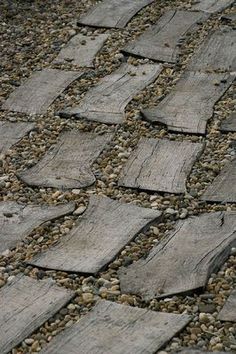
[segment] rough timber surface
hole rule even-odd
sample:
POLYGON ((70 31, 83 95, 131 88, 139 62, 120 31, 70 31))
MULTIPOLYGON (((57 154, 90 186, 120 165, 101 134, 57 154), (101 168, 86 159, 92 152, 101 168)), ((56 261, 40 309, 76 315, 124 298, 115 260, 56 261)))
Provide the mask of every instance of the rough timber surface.
POLYGON ((74 115, 78 118, 85 118, 89 120, 112 124, 116 124, 123 123, 125 116, 124 110, 126 106, 138 92, 145 88, 149 84, 155 80, 162 70, 161 66, 157 64, 146 64, 135 67, 136 66, 124 63, 115 72, 102 78, 98 84, 90 89, 89 90, 78 106, 66 109, 65 112, 68 115, 74 115))
POLYGON ((233 290, 223 307, 218 316, 218 319, 222 321, 225 321, 236 322, 236 290, 233 290))
POLYGON ((19 343, 57 312, 74 296, 73 292, 61 287, 59 287, 49 280, 36 280, 29 277, 19 275, 9 284, 0 289, 0 311, 1 315, 0 324, 1 328, 0 347, 1 354, 6 354, 19 343))
POLYGON ((105 42, 109 36, 108 34, 101 34, 94 36, 86 36, 82 34, 78 34, 71 39, 61 50, 56 58, 53 62, 56 63, 67 63, 69 62, 75 65, 82 67, 94 67, 93 63, 96 55, 102 47, 105 42))
POLYGON ((222 11, 233 4, 234 2, 234 0, 197 0, 193 6, 190 8, 193 10, 203 11, 209 13, 214 13, 222 11))
POLYGON ((109 263, 125 246, 129 242, 144 228, 148 226, 151 222, 160 218, 161 212, 153 210, 119 202, 106 197, 91 196, 87 210, 79 220, 76 227, 67 235, 54 247, 36 257, 30 264, 46 268, 85 273, 96 273, 109 263))
POLYGON ((227 163, 219 174, 213 181, 211 185, 208 186, 206 190, 201 197, 201 199, 206 201, 213 202, 225 202, 223 203, 232 202, 230 203, 236 202, 236 158, 231 162, 227 163))
POLYGON ((134 15, 138 12, 144 7, 152 3, 155 0, 118 0, 120 1, 114 0, 103 0, 96 5, 92 7, 88 12, 79 19, 78 23, 81 24, 95 27, 116 28, 124 28, 134 15))
POLYGON ((217 102, 230 86, 234 79, 234 76, 227 73, 212 73, 194 72, 186 71, 181 77, 174 88, 170 92, 156 107, 149 108, 142 110, 143 115, 148 121, 160 123, 166 125, 169 130, 173 131, 186 133, 205 134, 207 122, 212 116, 215 103, 217 102))
POLYGON ((191 59, 190 64, 187 68, 187 70, 196 71, 203 71, 207 72, 216 71, 223 71, 232 72, 236 71, 236 31, 232 29, 225 29, 221 30, 212 31, 204 41, 200 47, 195 53, 191 59))
POLYGON ((42 354, 70 354, 74 353, 89 354, 145 354, 153 354, 173 337, 177 333, 187 325, 191 318, 190 316, 182 314, 175 314, 156 312, 140 308, 123 305, 108 301, 102 300, 97 303, 94 308, 77 323, 59 334, 42 352, 42 354))
POLYGON ((122 186, 147 190, 158 191, 173 193, 184 193, 186 190, 186 180, 191 170, 192 166, 197 158, 203 150, 204 145, 200 143, 194 143, 186 141, 172 141, 165 139, 161 140, 149 138, 142 138, 139 143, 136 149, 133 151, 121 173, 119 181, 119 185, 122 186))
POLYGON ((139 37, 135 40, 127 44, 127 45, 122 51, 139 56, 155 60, 173 63, 177 62, 179 51, 179 41, 189 32, 193 31, 199 21, 205 17, 202 13, 198 12, 170 10, 163 15, 156 24, 152 26, 139 37))
POLYGON ((41 114, 45 113, 50 105, 57 97, 61 93, 75 80, 79 78, 84 72, 68 71, 53 69, 43 69, 42 71, 38 71, 33 73, 31 77, 25 81, 22 85, 12 92, 9 97, 3 105, 2 108, 7 110, 24 113, 32 115, 37 114, 41 114))
POLYGON ((122 293, 129 293, 141 295, 145 300, 149 300, 155 297, 160 298, 190 292, 204 287, 211 273, 217 271, 230 254, 231 248, 236 246, 236 212, 219 212, 204 214, 178 222, 174 231, 172 232, 156 246, 153 249, 145 260, 140 260, 134 263, 127 268, 124 268, 119 271, 120 284, 122 293))
POLYGON ((9 148, 10 148, 18 142, 28 133, 33 129, 34 129, 35 125, 33 123, 15 122, 9 122, 1 121, 0 124, 0 155, 6 153, 9 148))
POLYGON ((236 132, 236 112, 232 112, 229 117, 225 119, 222 123, 220 127, 220 130, 223 132, 236 132))
POLYGON ((62 133, 57 144, 51 147, 41 160, 36 165, 29 169, 18 174, 18 175, 26 184, 40 186, 70 189, 68 188, 82 188, 93 184, 96 179, 91 169, 93 163, 103 150, 107 143, 111 141, 113 134, 107 133, 103 135, 98 135, 95 133, 82 133, 78 131, 69 131, 62 133))
POLYGON ((4 202, 0 202, 0 253, 7 249, 11 249, 16 246, 17 242, 22 240, 32 232, 35 228, 39 226, 43 223, 50 220, 60 217, 74 211, 75 207, 74 203, 64 204, 66 205, 50 206, 28 205, 19 204, 13 201, 6 201, 4 202))

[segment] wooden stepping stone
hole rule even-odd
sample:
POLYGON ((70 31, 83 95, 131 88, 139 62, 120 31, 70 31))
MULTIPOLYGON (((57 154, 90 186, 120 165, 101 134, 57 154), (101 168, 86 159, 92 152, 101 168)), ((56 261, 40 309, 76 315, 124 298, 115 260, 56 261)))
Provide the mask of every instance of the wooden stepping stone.
POLYGON ((74 353, 93 354, 142 354, 144 353, 153 354, 173 337, 177 333, 183 329, 191 320, 190 316, 183 314, 176 314, 157 312, 130 306, 123 305, 108 301, 103 300, 98 302, 92 310, 74 325, 60 333, 42 352, 42 354, 70 354, 74 353))
POLYGON ((78 22, 79 24, 91 26, 95 27, 118 28, 124 28, 134 15, 138 12, 144 7, 152 3, 155 0, 118 0, 120 1, 114 0, 104 0, 89 9, 87 13, 80 18, 78 22))
POLYGON ((201 200, 212 202, 220 202, 224 203, 231 202, 236 202, 236 158, 231 162, 227 163, 218 176, 214 179, 212 183, 206 190, 201 197, 201 200))
POLYGON ((209 13, 214 13, 222 11, 233 4, 234 2, 234 0, 196 0, 191 8, 193 10, 203 11, 209 13))
POLYGON ((127 46, 121 51, 131 54, 156 60, 173 63, 177 62, 179 51, 179 41, 189 32, 193 31, 199 21, 206 17, 202 13, 198 12, 171 10, 165 13, 159 20, 156 25, 152 26, 139 37, 135 40, 127 44, 127 46))
POLYGON ((61 188, 63 189, 74 188, 80 188, 92 185, 96 180, 96 179, 91 169, 92 164, 97 158, 105 147, 107 143, 111 141, 113 134, 109 133, 102 135, 98 135, 94 133, 82 133, 78 131, 67 131, 60 135, 58 143, 50 148, 44 156, 36 165, 29 169, 18 174, 18 177, 23 180, 27 184, 37 186, 61 188))
POLYGON ((119 275, 121 289, 122 293, 129 293, 141 295, 146 301, 155 298, 161 298, 178 294, 184 294, 204 288, 210 275, 219 269, 230 254, 231 250, 236 241, 236 212, 218 212, 203 214, 197 217, 192 217, 177 223, 176 228, 156 246, 152 250, 147 258, 139 260, 131 265, 127 268, 121 268, 119 275))
POLYGON ((236 322, 236 290, 234 290, 229 297, 223 307, 218 316, 218 319, 222 321, 236 322))
POLYGON ((229 117, 224 120, 221 125, 220 130, 223 132, 236 132, 236 112, 232 112, 229 117))
POLYGON ((156 107, 149 108, 142 110, 143 115, 148 121, 161 123, 167 126, 168 130, 177 132, 201 134, 205 134, 207 121, 212 117, 214 105, 217 102, 230 86, 235 76, 229 74, 192 72, 185 72, 171 91, 156 107))
POLYGON ((57 57, 52 63, 57 63, 64 64, 69 62, 75 65, 82 67, 94 67, 93 62, 97 53, 98 53, 109 36, 106 34, 100 34, 96 36, 86 36, 82 34, 79 34, 75 36, 62 48, 57 57))
POLYGON ((165 139, 162 140, 149 138, 142 138, 139 143, 136 149, 133 151, 121 173, 119 181, 119 185, 131 188, 135 188, 147 190, 174 193, 186 193, 186 180, 194 163, 203 150, 205 144, 198 143, 194 143, 187 141, 172 141, 165 139))
POLYGON ((0 311, 1 315, 0 324, 1 328, 0 349, 1 354, 6 354, 10 351, 56 313, 74 297, 74 292, 58 286, 51 280, 36 280, 29 277, 17 275, 15 279, 11 283, 4 286, 0 291, 0 295, 1 299, 0 304, 0 311))
POLYGON ((14 145, 18 142, 27 134, 32 130, 34 129, 35 125, 31 123, 17 122, 17 123, 2 121, 0 123, 0 155, 5 153, 14 145))
POLYGON ((152 222, 160 218, 161 212, 146 208, 144 208, 129 204, 121 203, 106 197, 91 196, 88 208, 81 218, 79 218, 77 226, 68 234, 54 247, 36 257, 30 264, 33 264, 40 267, 46 268, 85 273, 97 273, 116 257, 116 256, 125 246, 129 242, 145 227, 146 227, 152 222))
POLYGON ((32 115, 37 114, 41 114, 45 113, 50 105, 72 82, 80 77, 85 72, 68 71, 53 69, 43 69, 42 71, 38 71, 33 73, 31 77, 24 82, 21 86, 11 93, 9 97, 3 105, 2 108, 11 111, 24 113, 32 115))
POLYGON ((38 227, 45 222, 50 220, 55 219, 67 214, 71 213, 75 208, 74 203, 70 203, 65 205, 51 206, 25 205, 19 204, 13 201, 8 201, 4 202, 0 202, 0 253, 7 249, 11 249, 15 247, 18 241, 22 240, 31 233, 34 229, 38 227))
POLYGON ((86 94, 78 106, 72 108, 66 109, 64 113, 67 116, 73 115, 77 118, 85 118, 89 120, 112 124, 116 124, 123 123, 125 117, 125 113, 124 111, 126 106, 138 92, 145 88, 145 87, 156 79, 162 70, 161 66, 157 64, 147 64, 138 66, 134 66, 127 64, 123 64, 113 73, 102 78, 99 84, 91 88, 86 94))
POLYGON ((236 71, 236 31, 231 29, 225 29, 223 30, 217 30, 210 33, 206 39, 195 53, 191 59, 190 65, 188 66, 187 70, 196 71, 212 72, 213 71, 225 71, 232 72, 236 71))

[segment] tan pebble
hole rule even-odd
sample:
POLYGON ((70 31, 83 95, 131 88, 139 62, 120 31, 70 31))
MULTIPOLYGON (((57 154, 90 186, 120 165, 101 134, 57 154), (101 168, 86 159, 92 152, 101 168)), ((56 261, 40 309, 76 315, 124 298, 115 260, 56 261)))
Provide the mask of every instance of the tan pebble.
POLYGON ((34 342, 31 347, 31 351, 34 352, 38 352, 40 349, 39 342, 38 341, 34 341, 34 342))
POLYGON ((86 206, 81 206, 77 208, 74 212, 75 215, 79 215, 83 213, 86 209, 86 206))
POLYGON ((52 199, 54 199, 58 198, 59 194, 60 196, 60 191, 56 191, 56 192, 52 194, 52 199))
POLYGON ((94 300, 93 294, 89 293, 83 293, 82 296, 83 302, 86 304, 93 302, 94 300))
POLYGON ((218 343, 212 347, 212 350, 217 351, 219 351, 223 349, 223 344, 222 343, 218 343))

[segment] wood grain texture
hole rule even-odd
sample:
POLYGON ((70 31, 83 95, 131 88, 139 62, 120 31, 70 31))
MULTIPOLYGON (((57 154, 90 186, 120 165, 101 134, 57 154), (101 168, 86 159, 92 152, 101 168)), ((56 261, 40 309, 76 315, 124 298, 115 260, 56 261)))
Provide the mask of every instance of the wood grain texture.
POLYGON ((94 133, 82 133, 78 131, 67 131, 60 135, 58 143, 50 148, 41 160, 36 165, 29 169, 18 174, 18 177, 23 180, 26 184, 39 186, 60 188, 64 189, 85 187, 93 184, 96 179, 91 169, 91 166, 103 150, 107 143, 111 141, 113 134, 109 133, 102 135, 98 135, 94 133))
POLYGON ((222 123, 220 127, 220 130, 223 132, 236 132, 236 112, 232 112, 229 117, 222 121, 222 123))
POLYGON ((97 273, 115 258, 115 257, 125 246, 129 242, 144 228, 148 226, 151 222, 160 218, 161 212, 146 208, 142 208, 134 205, 122 203, 106 197, 91 196, 87 210, 77 222, 77 226, 72 229, 70 233, 63 237, 57 245, 35 257, 30 263, 41 267, 46 268, 85 273, 97 273))
POLYGON ((115 72, 102 78, 98 84, 90 89, 89 90, 81 101, 79 105, 65 110, 66 115, 73 115, 77 118, 85 118, 89 120, 103 122, 101 123, 116 124, 123 123, 125 117, 125 113, 124 111, 126 106, 138 92, 145 88, 149 84, 155 80, 162 70, 161 66, 157 64, 149 64, 141 65, 136 67, 125 63, 120 66, 115 72))
POLYGON ((122 186, 147 190, 175 193, 184 193, 186 190, 186 180, 195 161, 201 153, 204 147, 204 145, 200 143, 193 143, 186 141, 171 141, 166 139, 160 140, 156 139, 142 138, 139 143, 137 148, 133 152, 129 158, 121 173, 119 181, 119 185, 122 186))
POLYGON ((182 38, 188 33, 194 30, 198 22, 206 17, 202 13, 198 12, 172 10, 168 11, 158 20, 157 24, 153 25, 135 40, 127 44, 127 46, 121 51, 128 53, 147 58, 167 62, 174 63, 178 60, 179 48, 178 44, 182 38))
POLYGON ((118 0, 120 1, 114 0, 103 0, 96 5, 92 7, 88 11, 88 12, 79 19, 78 23, 81 24, 95 27, 116 28, 124 28, 134 15, 138 12, 144 7, 152 3, 155 0, 118 0))
POLYGON ((64 64, 69 62, 75 65, 82 67, 94 67, 94 60, 96 55, 102 47, 105 42, 109 36, 108 34, 99 34, 95 36, 86 36, 82 34, 78 34, 71 39, 61 50, 56 58, 52 63, 60 63, 64 64))
POLYGON ((8 201, 4 202, 0 202, 0 253, 7 249, 11 249, 15 247, 18 241, 22 240, 27 236, 36 228, 45 222, 59 217, 71 213, 75 208, 74 203, 64 204, 66 205, 51 206, 25 205, 19 204, 13 201, 8 201))
POLYGON ((170 296, 177 294, 185 294, 204 287, 208 279, 212 273, 218 270, 230 254, 231 248, 236 246, 236 212, 231 212, 218 212, 206 214, 196 217, 192 217, 177 223, 175 229, 156 246, 152 250, 147 258, 139 260, 131 265, 127 268, 121 268, 119 275, 121 289, 122 293, 140 294, 146 301, 156 297, 159 298, 170 296))
POLYGON ((36 125, 32 123, 16 122, 11 122, 1 121, 0 124, 0 155, 6 153, 8 149, 9 149, 18 142, 27 134, 32 130, 33 130, 35 126, 36 125))
POLYGON ((143 115, 148 121, 160 123, 166 125, 169 130, 173 131, 186 133, 205 134, 207 122, 212 116, 215 103, 217 102, 230 86, 234 79, 234 76, 227 73, 223 74, 217 73, 189 72, 184 73, 179 80, 176 85, 164 99, 155 107, 149 108, 142 110, 143 115))
POLYGON ((53 69, 43 69, 42 71, 38 71, 33 73, 31 77, 25 81, 22 85, 12 92, 9 97, 3 105, 2 108, 7 110, 24 113, 32 115, 37 114, 41 114, 45 113, 50 105, 66 88, 69 85, 75 80, 79 78, 84 72, 68 71, 53 69))
POLYGON ((191 319, 191 316, 157 312, 130 306, 123 305, 108 301, 103 300, 98 302, 92 310, 77 323, 68 329, 59 334, 42 352, 42 354, 78 354, 76 353, 87 354, 153 354, 173 337, 178 332, 186 326, 191 319))
POLYGON ((208 186, 206 190, 201 197, 201 200, 212 202, 225 202, 223 203, 232 202, 236 202, 236 158, 231 162, 227 163, 216 178, 213 181, 211 185, 208 186))
POLYGON ((236 290, 233 290, 220 312, 218 316, 218 319, 222 321, 225 321, 236 322, 236 290))
POLYGON ((67 289, 59 287, 50 280, 36 280, 29 277, 17 275, 13 282, 1 288, 0 293, 1 300, 0 303, 0 310, 1 316, 0 323, 1 327, 0 348, 1 354, 6 354, 13 348, 33 332, 58 311, 73 298, 74 294, 73 292, 67 289))
POLYGON ((193 10, 203 11, 209 13, 214 13, 219 12, 225 9, 230 6, 234 3, 234 0, 196 0, 191 8, 193 10))
POLYGON ((187 70, 198 71, 212 72, 213 71, 223 71, 232 72, 236 71, 236 31, 232 29, 225 29, 212 31, 203 42, 199 48, 195 53, 191 59, 190 64, 187 68, 187 70))

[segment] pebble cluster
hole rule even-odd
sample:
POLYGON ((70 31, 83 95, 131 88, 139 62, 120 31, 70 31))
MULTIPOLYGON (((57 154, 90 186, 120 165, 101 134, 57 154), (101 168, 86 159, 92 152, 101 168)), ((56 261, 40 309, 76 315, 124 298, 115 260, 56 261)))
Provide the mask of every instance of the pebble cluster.
MULTIPOLYGON (((236 133, 222 134, 219 129, 220 124, 234 108, 236 103, 235 91, 232 86, 215 106, 213 119, 209 122, 206 137, 169 133, 165 127, 151 124, 143 120, 140 113, 140 108, 155 105, 169 92, 180 76, 194 51, 200 44, 210 30, 222 26, 221 14, 213 15, 181 43, 181 54, 177 65, 166 65, 158 79, 134 97, 126 109, 126 122, 120 126, 111 126, 79 120, 61 118, 58 113, 63 108, 77 104, 84 94, 104 76, 114 71, 122 62, 127 61, 134 65, 141 65, 152 61, 125 56, 119 52, 128 41, 135 38, 158 19, 166 10, 176 8, 187 9, 191 8, 191 0, 157 1, 139 12, 123 30, 95 29, 77 25, 77 18, 96 1, 89 0, 60 0, 48 1, 38 0, 12 1, 2 0, 0 4, 0 34, 1 38, 0 69, 0 105, 13 90, 34 71, 45 67, 80 70, 70 63, 62 64, 51 64, 62 47, 74 34, 94 35, 105 32, 111 34, 95 61, 95 70, 90 70, 57 98, 45 115, 29 118, 36 123, 36 128, 25 137, 4 156, 0 156, 0 201, 14 200, 20 203, 31 203, 52 205, 74 201, 77 207, 73 214, 46 223, 36 229, 12 251, 6 250, 0 257, 0 287, 12 281, 16 275, 21 272, 37 279, 52 277, 57 284, 76 291, 76 298, 11 352, 13 354, 34 353, 39 351, 55 336, 66 327, 70 326, 88 312, 98 298, 102 298, 133 306, 145 307, 156 311, 192 314, 192 322, 162 350, 160 354, 177 351, 184 347, 207 349, 213 351, 236 351, 236 324, 217 321, 217 315, 235 285, 236 275, 236 249, 232 249, 230 257, 217 274, 212 274, 205 289, 196 294, 143 302, 139 297, 121 293, 117 273, 120 266, 126 266, 146 255, 175 225, 176 221, 199 213, 222 210, 236 210, 236 204, 209 204, 199 201, 199 197, 220 171, 227 161, 233 158, 236 152, 235 143, 236 133), (27 261, 39 252, 46 250, 70 231, 79 215, 85 211, 90 194, 104 195, 125 202, 164 211, 162 223, 152 225, 145 233, 140 233, 103 272, 95 277, 55 271, 46 271, 27 265, 27 261), (164 193, 148 193, 116 186, 120 171, 140 137, 167 138, 173 140, 188 140, 205 143, 204 153, 195 164, 188 179, 186 194, 180 196, 164 193), (92 166, 97 179, 96 183, 89 188, 64 191, 48 188, 26 187, 15 174, 34 165, 57 139, 63 129, 78 129, 82 131, 93 131, 99 134, 110 131, 115 133, 115 137, 92 166)), ((0 119, 13 122, 30 120, 26 115, 0 111, 0 119)), ((227 9, 223 13, 230 13, 234 9, 227 9)))

